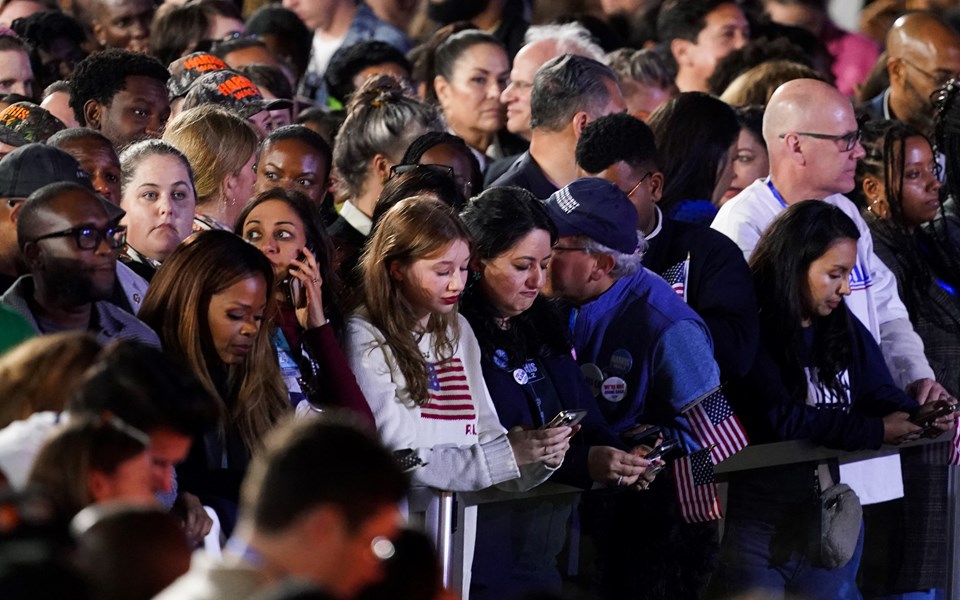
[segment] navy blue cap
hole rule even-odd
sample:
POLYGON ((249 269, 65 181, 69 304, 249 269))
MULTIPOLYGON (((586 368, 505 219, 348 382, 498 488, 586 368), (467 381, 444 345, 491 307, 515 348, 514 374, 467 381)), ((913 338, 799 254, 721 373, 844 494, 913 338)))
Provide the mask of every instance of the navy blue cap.
POLYGON ((635 254, 638 244, 637 221, 637 211, 624 192, 611 182, 598 178, 580 178, 550 196, 546 202, 547 209, 558 230, 559 236, 584 236, 623 254, 635 254))

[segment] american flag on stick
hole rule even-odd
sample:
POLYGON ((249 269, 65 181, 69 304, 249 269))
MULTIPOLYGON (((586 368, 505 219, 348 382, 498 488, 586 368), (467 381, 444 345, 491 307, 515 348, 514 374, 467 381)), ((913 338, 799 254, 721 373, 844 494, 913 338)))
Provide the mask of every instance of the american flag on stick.
POLYGON ((661 276, 674 290, 684 302, 687 302, 687 288, 689 272, 690 258, 689 252, 686 259, 667 269, 661 276))
POLYGON ((712 446, 676 460, 673 465, 675 489, 682 518, 688 523, 713 521, 723 517, 717 488, 714 478, 713 464, 711 456, 712 446))
POLYGON ((710 447, 713 463, 717 464, 747 446, 749 442, 746 432, 736 416, 722 391, 722 386, 718 386, 693 401, 684 408, 682 413, 688 420, 694 435, 703 447, 710 447))
POLYGON ((960 464, 960 424, 954 426, 949 447, 948 465, 956 466, 960 464))

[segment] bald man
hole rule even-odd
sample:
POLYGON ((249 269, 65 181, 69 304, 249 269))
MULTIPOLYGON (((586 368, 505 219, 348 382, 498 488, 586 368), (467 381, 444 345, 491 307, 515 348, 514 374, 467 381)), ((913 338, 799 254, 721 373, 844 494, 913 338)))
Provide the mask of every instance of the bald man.
POLYGON ((851 293, 845 303, 873 334, 881 346, 888 366, 898 384, 907 388, 922 403, 932 395, 933 399, 946 392, 933 381, 934 375, 923 353, 923 345, 911 326, 907 312, 898 295, 895 280, 890 272, 874 254, 870 231, 852 202, 843 195, 853 189, 857 161, 866 154, 859 142, 859 129, 850 101, 831 85, 813 79, 801 79, 785 83, 775 91, 764 114, 763 132, 770 158, 770 177, 759 179, 722 206, 711 227, 729 236, 741 249, 748 261, 760 236, 772 220, 787 206, 806 199, 824 200, 842 209, 858 225, 861 235, 858 245, 858 263, 851 276, 851 293))
MULTIPOLYGON (((950 395, 938 384, 924 354, 923 343, 914 331, 905 308, 897 293, 896 280, 886 266, 874 255, 871 233, 855 205, 843 195, 854 189, 854 175, 858 159, 866 155, 859 141, 858 126, 850 100, 829 84, 810 79, 800 79, 783 84, 773 94, 764 113, 763 132, 770 158, 770 177, 757 180, 721 207, 711 227, 730 237, 741 249, 748 261, 763 231, 788 206, 807 199, 822 200, 842 209, 857 225, 860 235, 857 245, 857 263, 850 275, 850 294, 845 300, 846 305, 869 330, 880 345, 886 363, 895 381, 920 403, 950 395)), ((841 478, 856 491, 865 505, 900 498, 903 494, 899 455, 841 466, 841 478)))
POLYGON ((933 133, 933 108, 930 98, 931 94, 960 72, 960 37, 950 26, 929 14, 917 12, 904 15, 896 20, 887 35, 887 68, 890 84, 884 92, 863 104, 859 109, 874 119, 889 119, 902 121, 929 136, 933 133))

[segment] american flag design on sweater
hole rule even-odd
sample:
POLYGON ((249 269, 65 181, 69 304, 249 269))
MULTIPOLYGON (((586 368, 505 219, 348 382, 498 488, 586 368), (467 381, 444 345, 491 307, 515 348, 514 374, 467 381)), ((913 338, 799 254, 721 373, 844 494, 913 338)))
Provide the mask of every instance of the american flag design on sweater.
POLYGON ((477 419, 477 411, 469 387, 466 374, 461 359, 454 357, 435 363, 427 363, 428 377, 429 401, 420 407, 421 418, 449 421, 471 421, 477 419))

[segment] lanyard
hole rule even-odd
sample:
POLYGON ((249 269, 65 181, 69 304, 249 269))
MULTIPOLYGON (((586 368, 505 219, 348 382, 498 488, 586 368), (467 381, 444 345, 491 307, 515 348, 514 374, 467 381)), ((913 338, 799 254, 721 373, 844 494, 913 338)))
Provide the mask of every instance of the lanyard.
POLYGON ((776 199, 781 205, 783 208, 787 208, 787 205, 781 194, 779 192, 775 187, 772 181, 772 178, 768 178, 766 184, 776 199))

